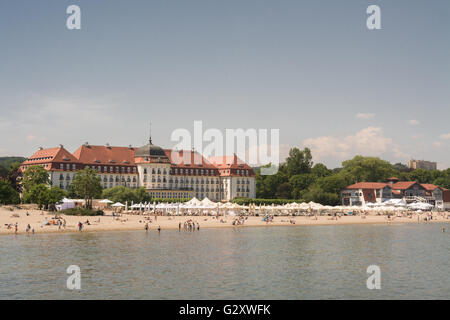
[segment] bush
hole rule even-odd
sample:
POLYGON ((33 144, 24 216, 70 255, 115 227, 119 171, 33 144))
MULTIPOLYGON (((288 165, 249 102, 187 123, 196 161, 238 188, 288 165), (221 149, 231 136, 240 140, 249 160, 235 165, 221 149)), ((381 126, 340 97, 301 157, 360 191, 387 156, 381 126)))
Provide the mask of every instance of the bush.
POLYGON ((234 203, 241 205, 255 204, 256 205, 273 205, 271 204, 277 205, 281 205, 294 202, 299 203, 304 202, 304 200, 299 199, 295 200, 291 199, 263 199, 243 198, 236 198, 231 201, 234 203))
POLYGON ((76 216, 103 216, 104 214, 105 213, 101 210, 97 210, 82 208, 69 208, 71 209, 66 209, 59 212, 62 214, 76 216))

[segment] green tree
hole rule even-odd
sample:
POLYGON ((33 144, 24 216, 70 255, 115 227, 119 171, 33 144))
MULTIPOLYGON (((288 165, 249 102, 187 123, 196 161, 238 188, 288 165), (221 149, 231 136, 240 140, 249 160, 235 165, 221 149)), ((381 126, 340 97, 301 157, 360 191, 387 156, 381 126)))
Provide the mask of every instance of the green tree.
POLYGON ((312 167, 311 172, 314 176, 319 177, 325 177, 331 175, 332 173, 324 164, 318 163, 312 167))
POLYGON ((340 191, 353 182, 352 180, 352 176, 351 175, 344 172, 340 172, 340 173, 320 178, 317 180, 317 184, 324 192, 331 193, 340 194, 340 191))
POLYGON ((128 187, 122 186, 116 186, 111 188, 105 189, 103 190, 102 197, 110 200, 114 202, 118 202, 125 203, 126 201, 131 202, 131 201, 136 202, 137 202, 136 196, 132 189, 128 187))
POLYGON ((309 173, 311 170, 313 162, 312 161, 312 157, 311 152, 309 148, 304 148, 304 150, 300 150, 297 148, 292 148, 289 152, 289 156, 287 157, 284 165, 282 166, 285 171, 287 176, 291 177, 294 175, 305 173, 309 173))
POLYGON ((48 185, 44 184, 36 184, 31 187, 26 189, 24 193, 24 201, 28 203, 33 203, 38 205, 41 210, 43 207, 48 205, 49 201, 49 189, 48 185))
POLYGON ((286 182, 279 185, 276 192, 276 197, 280 199, 289 199, 291 198, 292 188, 290 184, 286 182))
POLYGON ((27 191, 31 190, 32 187, 41 184, 49 184, 49 176, 47 170, 46 171, 43 167, 36 165, 35 166, 31 166, 26 169, 23 174, 22 183, 24 190, 27 191))
POLYGON ((85 207, 90 209, 92 206, 92 199, 101 197, 102 193, 102 187, 100 178, 98 176, 96 171, 89 167, 87 167, 78 172, 72 182, 72 184, 76 194, 81 197, 85 199, 85 207))
POLYGON ((64 190, 57 186, 55 186, 48 189, 47 204, 48 205, 50 205, 53 211, 55 209, 55 205, 61 201, 66 195, 66 193, 64 190))
POLYGON ((133 190, 134 193, 136 198, 136 202, 141 203, 147 202, 151 202, 152 199, 150 195, 143 186, 133 190))
POLYGON ((20 193, 22 192, 22 186, 20 182, 22 181, 22 173, 20 170, 20 164, 19 162, 16 162, 12 163, 6 176, 6 179, 17 192, 20 193))
POLYGON ((379 182, 386 181, 386 179, 393 175, 395 171, 394 170, 389 162, 376 157, 371 157, 355 156, 353 159, 342 162, 343 167, 342 171, 347 174, 351 175, 355 181, 366 181, 379 182))
POLYGON ((8 181, 0 180, 0 204, 16 204, 20 203, 20 199, 19 194, 10 184, 8 181))
POLYGON ((338 194, 334 193, 325 192, 321 187, 316 184, 307 189, 309 190, 303 194, 303 198, 308 202, 311 201, 325 205, 338 205, 340 201, 340 198, 338 194))
POLYGON ((432 176, 432 172, 428 170, 420 169, 421 168, 411 171, 408 175, 408 180, 412 181, 416 181, 420 183, 430 183, 434 180, 432 176))
POLYGON ((316 181, 317 177, 313 174, 307 173, 303 173, 305 174, 299 174, 292 176, 289 180, 289 184, 291 185, 292 189, 292 198, 296 199, 300 199, 303 192, 308 189, 310 185, 311 185, 316 181))

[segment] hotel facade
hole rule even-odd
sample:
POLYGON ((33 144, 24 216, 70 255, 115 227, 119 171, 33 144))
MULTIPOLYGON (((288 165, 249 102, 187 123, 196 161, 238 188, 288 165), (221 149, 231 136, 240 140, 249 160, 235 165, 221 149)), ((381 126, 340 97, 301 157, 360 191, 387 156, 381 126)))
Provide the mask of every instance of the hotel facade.
POLYGON ((39 165, 48 171, 51 185, 67 190, 79 170, 90 167, 97 172, 104 189, 119 186, 124 186, 132 188, 144 187, 153 198, 191 198, 195 196, 200 199, 207 197, 212 200, 219 201, 229 201, 237 197, 256 198, 256 182, 254 170, 235 155, 229 156, 214 157, 207 159, 197 152, 185 150, 176 151, 162 148, 153 144, 150 137, 149 143, 139 148, 131 146, 125 147, 91 145, 87 142, 81 146, 72 154, 61 145, 56 148, 41 148, 20 165, 22 172, 32 165, 39 165))

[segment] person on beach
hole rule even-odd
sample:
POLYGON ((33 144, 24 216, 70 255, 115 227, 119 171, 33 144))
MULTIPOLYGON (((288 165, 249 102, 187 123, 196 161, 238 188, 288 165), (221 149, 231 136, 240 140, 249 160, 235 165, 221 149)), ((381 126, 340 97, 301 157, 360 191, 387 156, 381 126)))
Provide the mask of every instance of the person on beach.
POLYGON ((160 234, 161 229, 160 225, 159 227, 158 225, 158 229, 157 229, 160 234))
POLYGON ((78 228, 81 233, 83 226, 83 225, 80 221, 78 224, 78 228))
POLYGON ((197 223, 197 231, 201 230, 200 229, 200 226, 198 222, 197 223))
POLYGON ((181 231, 181 222, 179 222, 179 231, 181 231))
POLYGON ((18 232, 18 224, 16 221, 15 226, 15 234, 19 233, 18 232))
POLYGON ((145 231, 148 232, 149 228, 148 223, 146 223, 145 226, 145 231))
POLYGON ((30 224, 28 224, 26 229, 26 233, 28 234, 31 228, 30 224))

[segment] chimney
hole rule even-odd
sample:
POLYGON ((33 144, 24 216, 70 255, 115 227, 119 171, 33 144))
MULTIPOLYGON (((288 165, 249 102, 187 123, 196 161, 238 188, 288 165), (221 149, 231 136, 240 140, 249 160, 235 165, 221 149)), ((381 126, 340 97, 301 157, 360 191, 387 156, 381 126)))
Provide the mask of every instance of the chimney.
POLYGON ((106 148, 111 149, 111 147, 109 143, 106 143, 106 148))
POLYGON ((63 145, 61 144, 58 145, 60 146, 58 147, 63 148, 63 145))
POLYGON ((40 147, 37 149, 42 150, 43 150, 43 147, 40 147))

